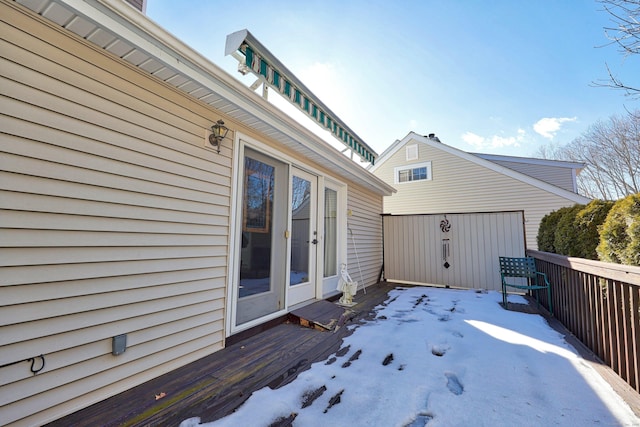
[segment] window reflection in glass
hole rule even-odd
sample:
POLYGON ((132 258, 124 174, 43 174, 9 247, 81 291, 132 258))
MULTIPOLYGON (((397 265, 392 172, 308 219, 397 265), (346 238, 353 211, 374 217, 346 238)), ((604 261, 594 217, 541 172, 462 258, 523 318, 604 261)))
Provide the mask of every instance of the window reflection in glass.
POLYGON ((245 183, 243 197, 243 222, 240 279, 239 298, 270 291, 271 261, 271 243, 273 195, 275 167, 246 156, 245 161, 245 183))
POLYGON ((291 245, 291 254, 290 285, 295 285, 309 281, 309 250, 311 235, 310 211, 311 207, 311 182, 297 176, 292 176, 292 203, 291 210, 292 216, 291 245))

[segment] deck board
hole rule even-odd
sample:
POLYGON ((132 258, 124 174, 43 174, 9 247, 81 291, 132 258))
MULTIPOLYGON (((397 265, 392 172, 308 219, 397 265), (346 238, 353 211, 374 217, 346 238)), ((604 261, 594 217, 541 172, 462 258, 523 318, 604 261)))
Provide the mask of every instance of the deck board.
MULTIPOLYGON (((176 426, 185 419, 198 416, 203 423, 213 421, 231 413, 238 407, 255 391, 264 387, 278 388, 294 380, 299 373, 309 368, 312 364, 326 359, 341 348, 343 338, 352 332, 348 327, 335 327, 330 331, 305 327, 290 321, 286 321, 250 337, 235 341, 225 348, 204 358, 48 424, 51 427, 66 426, 176 426), (154 399, 157 393, 166 393, 162 399, 154 399)), ((373 309, 387 299, 388 292, 395 288, 396 284, 379 283, 368 288, 366 296, 360 289, 356 299, 357 305, 347 309, 327 301, 318 302, 316 306, 301 309, 297 314, 309 317, 314 322, 326 324, 337 319, 336 326, 342 326, 339 321, 355 324, 371 317, 373 309), (341 316, 348 310, 348 316, 341 316)))

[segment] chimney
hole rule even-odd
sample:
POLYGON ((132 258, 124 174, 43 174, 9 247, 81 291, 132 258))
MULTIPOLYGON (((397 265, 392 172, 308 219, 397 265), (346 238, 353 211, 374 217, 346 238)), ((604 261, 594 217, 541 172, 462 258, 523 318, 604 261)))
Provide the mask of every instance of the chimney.
POLYGON ((433 133, 429 133, 431 134, 428 134, 428 138, 432 140, 437 142, 441 142, 437 136, 433 133))

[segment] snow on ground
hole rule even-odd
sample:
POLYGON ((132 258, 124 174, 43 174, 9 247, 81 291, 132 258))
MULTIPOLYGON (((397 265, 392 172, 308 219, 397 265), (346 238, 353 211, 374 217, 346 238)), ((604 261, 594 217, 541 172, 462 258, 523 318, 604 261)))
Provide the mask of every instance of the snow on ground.
MULTIPOLYGON (((499 293, 416 287, 392 291, 386 305, 379 306, 375 320, 360 326, 343 342, 350 350, 342 356, 335 355, 303 372, 292 383, 275 390, 265 388, 257 391, 234 413, 215 422, 200 424, 198 418, 186 419, 180 427, 268 426, 277 419, 297 414, 292 425, 306 427, 371 426, 428 427, 447 426, 640 426, 640 420, 613 390, 541 316, 504 310, 498 303, 502 299, 499 293)), ((510 302, 527 303, 521 296, 511 296, 510 302)))

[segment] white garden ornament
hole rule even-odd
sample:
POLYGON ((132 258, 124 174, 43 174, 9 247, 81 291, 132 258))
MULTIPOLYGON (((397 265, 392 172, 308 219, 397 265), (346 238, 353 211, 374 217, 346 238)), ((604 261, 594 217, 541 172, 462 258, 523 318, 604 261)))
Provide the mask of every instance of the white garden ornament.
POLYGON ((337 289, 343 293, 342 297, 339 299, 338 304, 350 307, 356 304, 353 300, 353 298, 357 292, 358 282, 352 280, 346 268, 346 264, 342 264, 341 269, 341 276, 338 283, 337 289))

